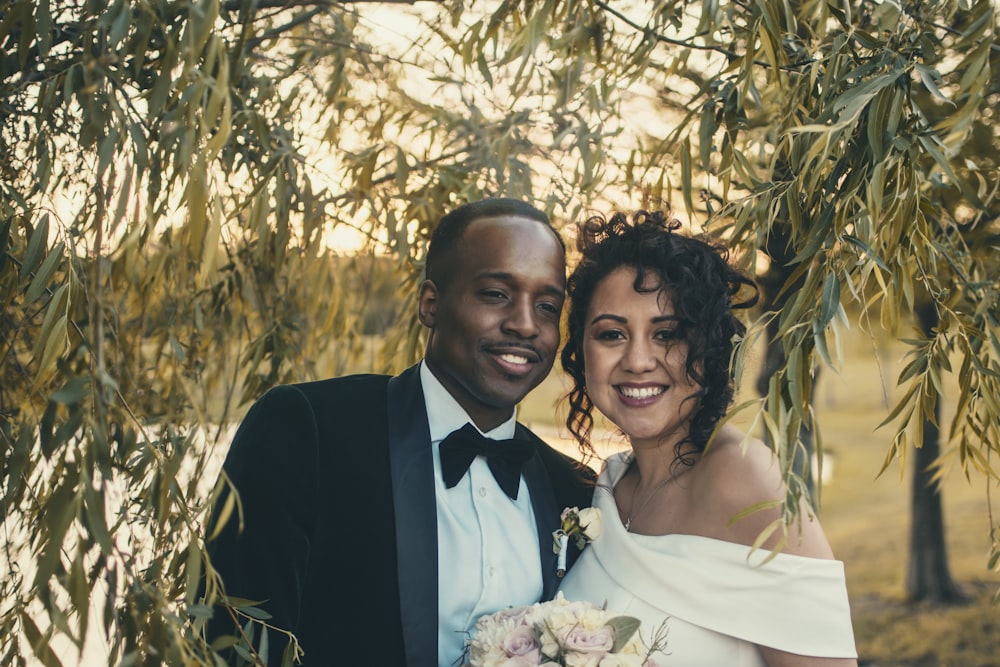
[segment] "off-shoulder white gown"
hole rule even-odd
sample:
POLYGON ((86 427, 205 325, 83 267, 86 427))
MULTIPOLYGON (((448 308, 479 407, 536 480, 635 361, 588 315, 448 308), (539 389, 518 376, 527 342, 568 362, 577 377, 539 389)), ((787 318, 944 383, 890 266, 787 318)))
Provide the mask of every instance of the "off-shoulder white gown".
POLYGON ((857 657, 842 562, 782 554, 761 565, 770 552, 758 551, 751 556, 748 546, 692 535, 643 536, 627 532, 619 520, 612 490, 627 470, 628 460, 624 452, 609 458, 595 488, 594 506, 601 508, 604 519, 602 536, 587 547, 561 584, 561 591, 568 600, 588 600, 642 620, 641 633, 645 640, 666 620, 667 644, 664 653, 654 657, 664 667, 756 667, 765 665, 757 649, 758 644, 797 654, 827 657, 857 657))

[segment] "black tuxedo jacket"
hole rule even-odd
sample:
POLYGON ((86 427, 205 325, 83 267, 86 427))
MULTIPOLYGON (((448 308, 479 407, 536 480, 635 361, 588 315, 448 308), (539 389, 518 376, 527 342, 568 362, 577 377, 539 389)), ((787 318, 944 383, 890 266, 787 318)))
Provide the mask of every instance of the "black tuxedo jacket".
MULTIPOLYGON (((294 632, 305 652, 305 666, 373 664, 414 667, 437 667, 438 583, 436 509, 433 474, 433 453, 417 366, 397 376, 359 375, 274 388, 254 404, 237 432, 223 468, 240 493, 245 524, 240 533, 235 511, 220 534, 207 545, 212 565, 221 573, 227 595, 258 601, 272 617, 268 623, 294 632)), ((523 468, 537 523, 545 597, 553 596, 558 585, 552 539, 562 508, 591 504, 593 472, 551 448, 518 423, 517 429, 537 442, 537 452, 523 468)), ((217 609, 209 628, 209 637, 233 633, 233 624, 223 609, 217 609)), ((269 664, 278 665, 285 645, 283 635, 269 633, 269 664)), ((571 547, 570 562, 578 553, 571 547)))

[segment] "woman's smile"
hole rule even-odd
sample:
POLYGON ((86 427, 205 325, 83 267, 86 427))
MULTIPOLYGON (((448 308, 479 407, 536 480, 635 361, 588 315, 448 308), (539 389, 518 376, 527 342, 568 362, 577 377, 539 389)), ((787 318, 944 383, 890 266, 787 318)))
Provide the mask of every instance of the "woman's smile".
POLYGON ((649 385, 621 384, 615 386, 625 402, 631 404, 638 406, 645 406, 650 405, 667 390, 666 386, 659 384, 649 385))

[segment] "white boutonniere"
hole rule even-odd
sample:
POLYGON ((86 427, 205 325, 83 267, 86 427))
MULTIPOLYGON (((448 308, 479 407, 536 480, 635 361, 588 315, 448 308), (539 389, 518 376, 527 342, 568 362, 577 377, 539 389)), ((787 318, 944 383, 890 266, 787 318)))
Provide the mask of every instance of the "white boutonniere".
POLYGON ((602 531, 602 515, 600 509, 592 507, 581 510, 576 507, 569 507, 562 510, 560 528, 553 532, 554 543, 553 547, 554 553, 558 554, 557 577, 564 577, 567 567, 566 563, 569 540, 572 539, 577 548, 582 550, 585 546, 599 538, 602 531))

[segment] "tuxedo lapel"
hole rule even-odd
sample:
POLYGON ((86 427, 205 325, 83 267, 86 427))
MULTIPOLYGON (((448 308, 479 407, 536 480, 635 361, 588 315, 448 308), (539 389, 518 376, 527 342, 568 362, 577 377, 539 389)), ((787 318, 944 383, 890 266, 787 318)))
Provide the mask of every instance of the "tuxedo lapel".
POLYGON ((407 667, 436 667, 438 663, 437 633, 438 607, 437 517, 434 490, 433 455, 418 365, 389 380, 387 396, 389 453, 395 515, 397 562, 399 581, 400 605, 407 667))
MULTIPOLYGON (((552 599, 560 582, 556 576, 557 557, 553 550, 553 532, 558 529, 560 508, 558 508, 554 492, 546 469, 540 455, 536 452, 533 457, 526 462, 523 468, 523 475, 530 494, 538 535, 543 582, 543 600, 552 599)), ((524 428, 518 424, 518 429, 524 428)))

